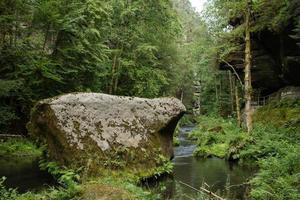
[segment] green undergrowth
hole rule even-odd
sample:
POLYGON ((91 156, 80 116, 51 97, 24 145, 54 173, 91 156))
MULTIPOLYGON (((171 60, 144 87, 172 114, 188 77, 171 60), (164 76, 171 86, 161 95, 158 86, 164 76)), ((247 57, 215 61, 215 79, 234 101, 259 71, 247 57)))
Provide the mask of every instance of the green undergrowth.
POLYGON ((55 177, 58 182, 58 186, 47 188, 38 192, 28 192, 24 194, 20 194, 14 189, 5 188, 3 184, 6 178, 2 178, 0 182, 0 200, 76 200, 106 199, 117 200, 121 199, 126 200, 159 200, 160 196, 145 189, 139 186, 139 178, 131 174, 124 172, 120 172, 104 169, 99 176, 89 177, 84 177, 80 176, 80 172, 82 169, 75 171, 64 167, 60 167, 56 162, 41 162, 41 168, 45 169, 55 177))
MULTIPOLYGON (((45 188, 44 190, 37 192, 28 192, 24 194, 20 194, 17 190, 8 188, 7 189, 4 185, 5 178, 0 179, 0 200, 75 200, 80 199, 84 200, 99 199, 106 199, 117 200, 121 199, 126 200, 152 200, 160 199, 159 195, 148 190, 140 186, 140 182, 150 177, 155 179, 165 173, 171 173, 173 168, 173 164, 163 156, 158 156, 156 161, 158 165, 158 167, 146 171, 140 174, 135 174, 130 171, 130 169, 126 170, 118 170, 105 167, 99 170, 99 173, 92 176, 86 174, 84 168, 79 168, 76 170, 61 166, 55 162, 50 162, 45 150, 43 154, 45 158, 40 161, 40 168, 49 172, 57 181, 57 185, 52 187, 45 188)), ((13 141, 10 141, 12 145, 14 145, 13 141)))
MULTIPOLYGON (((157 164, 157 167, 151 168, 137 174, 136 177, 139 181, 142 181, 149 178, 154 178, 156 179, 165 174, 171 174, 173 170, 173 163, 163 155, 157 155, 157 157, 155 160, 157 164)), ((130 172, 130 168, 129 171, 127 170, 124 171, 128 171, 129 174, 130 172)))
POLYGON ((224 119, 220 117, 202 116, 198 118, 198 126, 190 133, 189 137, 194 140, 197 140, 198 145, 194 153, 195 156, 200 157, 209 157, 214 156, 224 158, 237 159, 236 155, 240 148, 241 148, 252 138, 249 135, 236 126, 235 120, 231 119, 224 119))
POLYGON ((270 102, 269 104, 258 109, 256 113, 254 115, 254 121, 261 122, 259 123, 269 124, 269 123, 277 127, 280 127, 293 128, 297 127, 297 124, 300 124, 300 99, 282 99, 284 100, 270 102))
POLYGON ((178 123, 179 128, 180 127, 193 125, 196 121, 195 120, 195 116, 194 116, 191 114, 187 114, 183 116, 178 123))
POLYGON ((259 171, 251 181, 250 199, 260 200, 269 199, 273 199, 277 200, 288 199, 296 200, 300 199, 300 112, 300 105, 299 100, 285 100, 278 102, 273 102, 266 106, 262 107, 255 112, 254 117, 254 127, 250 135, 238 127, 233 119, 225 119, 217 117, 211 117, 203 116, 198 119, 199 126, 189 136, 198 141, 198 146, 195 151, 195 156, 206 157, 211 156, 215 156, 232 160, 239 160, 240 163, 253 163, 259 166, 259 171))
POLYGON ((1 141, 0 142, 0 157, 19 157, 28 156, 37 157, 41 156, 42 152, 42 148, 38 148, 36 144, 33 143, 33 142, 26 138, 22 138, 12 139, 13 138, 1 141))
POLYGON ((296 200, 300 199, 300 133, 300 99, 286 99, 279 102, 272 102, 267 105, 257 110, 254 116, 254 120, 257 125, 252 133, 253 141, 245 146, 245 147, 240 154, 240 158, 247 159, 257 160, 260 168, 259 172, 254 179, 251 180, 252 189, 251 194, 252 199, 257 199, 261 200, 266 199, 274 199, 278 200, 285 199, 289 199, 296 200))

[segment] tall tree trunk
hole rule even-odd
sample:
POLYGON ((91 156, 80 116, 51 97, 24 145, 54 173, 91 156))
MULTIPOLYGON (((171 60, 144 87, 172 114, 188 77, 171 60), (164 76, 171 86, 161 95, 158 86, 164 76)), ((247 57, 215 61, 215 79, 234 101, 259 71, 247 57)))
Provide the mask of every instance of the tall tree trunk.
POLYGON ((230 86, 230 94, 231 108, 231 112, 234 113, 234 93, 233 95, 234 87, 233 85, 232 74, 230 70, 228 71, 228 75, 230 86))
POLYGON ((107 93, 112 94, 113 94, 115 80, 113 79, 115 79, 116 63, 117 56, 115 53, 113 60, 112 66, 111 77, 111 82, 109 88, 109 92, 107 93))
POLYGON ((219 99, 221 98, 219 98, 220 94, 219 96, 220 92, 218 90, 218 77, 217 76, 219 75, 215 74, 215 87, 216 101, 217 110, 218 114, 220 111, 219 107, 220 109, 220 103, 219 99))
POLYGON ((118 77, 119 79, 118 70, 119 70, 118 67, 120 66, 120 62, 117 62, 116 60, 115 70, 114 83, 113 90, 113 94, 116 94, 117 93, 118 83, 118 77))
POLYGON ((113 94, 116 94, 117 92, 118 87, 119 75, 120 75, 119 73, 121 66, 122 68, 121 58, 123 51, 123 43, 120 50, 120 51, 116 53, 115 62, 114 60, 115 64, 115 70, 113 86, 113 94))
POLYGON ((250 20, 251 10, 250 6, 251 4, 251 0, 247 0, 246 22, 245 39, 245 71, 244 69, 245 75, 245 102, 245 109, 246 121, 246 125, 248 133, 252 132, 251 131, 253 126, 252 121, 252 117, 251 98, 252 94, 251 75, 251 45, 250 26, 250 20))
POLYGON ((241 127, 241 119, 240 104, 240 99, 239 95, 238 86, 235 82, 235 80, 233 81, 235 90, 235 96, 236 110, 237 122, 239 127, 241 127))
POLYGON ((180 97, 181 102, 183 102, 183 97, 184 95, 183 88, 181 88, 181 92, 180 97))
POLYGON ((217 75, 215 75, 215 82, 214 80, 215 84, 215 88, 216 100, 217 102, 219 100, 218 89, 218 82, 217 75))
POLYGON ((48 39, 49 35, 50 25, 48 24, 46 29, 45 32, 44 40, 43 45, 43 51, 45 51, 46 46, 48 39))

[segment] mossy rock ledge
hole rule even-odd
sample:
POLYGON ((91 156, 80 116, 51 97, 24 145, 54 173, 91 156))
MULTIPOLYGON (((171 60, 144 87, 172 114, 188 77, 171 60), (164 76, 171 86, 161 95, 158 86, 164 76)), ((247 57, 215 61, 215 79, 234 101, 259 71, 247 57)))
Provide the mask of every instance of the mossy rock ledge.
POLYGON ((131 97, 116 96, 98 93, 71 93, 39 101, 32 110, 30 121, 27 126, 30 134, 34 137, 47 144, 50 157, 61 164, 70 167, 82 167, 90 173, 96 172, 103 168, 116 169, 127 169, 134 174, 142 174, 157 167, 163 165, 162 157, 169 159, 173 158, 173 135, 177 122, 183 115, 186 110, 183 104, 177 98, 161 98, 151 99, 131 97))

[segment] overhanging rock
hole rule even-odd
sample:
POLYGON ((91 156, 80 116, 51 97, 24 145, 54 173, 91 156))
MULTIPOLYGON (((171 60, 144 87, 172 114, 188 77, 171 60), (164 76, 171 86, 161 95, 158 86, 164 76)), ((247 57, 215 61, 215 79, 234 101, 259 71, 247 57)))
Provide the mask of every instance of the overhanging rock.
POLYGON ((32 110, 31 117, 28 127, 30 134, 45 142, 48 146, 50 156, 62 164, 75 167, 84 166, 88 167, 92 170, 102 167, 112 167, 117 168, 130 166, 134 171, 140 171, 159 166, 161 155, 169 159, 173 156, 172 139, 173 141, 173 133, 177 123, 186 110, 183 104, 177 98, 162 98, 150 99, 131 97, 125 97, 109 95, 97 93, 72 93, 40 101, 36 105, 32 110))

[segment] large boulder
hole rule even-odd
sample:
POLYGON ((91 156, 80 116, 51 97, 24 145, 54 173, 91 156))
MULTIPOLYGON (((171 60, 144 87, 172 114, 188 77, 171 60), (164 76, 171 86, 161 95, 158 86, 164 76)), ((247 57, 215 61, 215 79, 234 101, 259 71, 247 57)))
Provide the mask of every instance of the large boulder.
POLYGON ((162 165, 164 159, 171 159, 173 155, 172 143, 174 130, 178 121, 185 112, 185 107, 177 98, 164 98, 150 99, 130 97, 115 96, 97 93, 72 93, 43 100, 37 103, 33 109, 28 127, 30 134, 47 144, 51 158, 66 166, 77 167, 83 167, 93 172, 104 167, 110 168, 125 168, 129 169, 133 172, 144 172, 148 170, 162 165))

